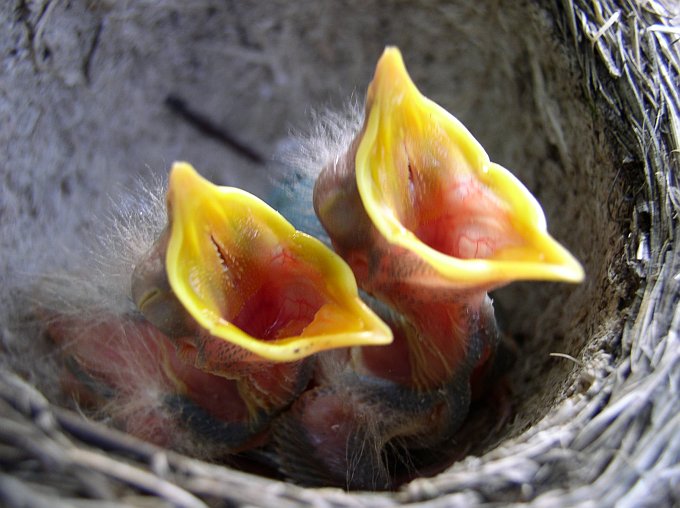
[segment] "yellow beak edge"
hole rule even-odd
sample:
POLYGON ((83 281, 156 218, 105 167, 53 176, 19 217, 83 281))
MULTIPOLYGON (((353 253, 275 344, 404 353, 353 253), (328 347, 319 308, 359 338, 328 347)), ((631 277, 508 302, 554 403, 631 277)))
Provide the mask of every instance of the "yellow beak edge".
POLYGON ((353 274, 345 262, 316 239, 298 231, 279 214, 262 201, 240 189, 216 186, 203 178, 187 163, 177 162, 171 170, 168 197, 171 228, 166 258, 166 269, 171 288, 186 309, 202 328, 215 337, 246 349, 254 354, 253 361, 266 360, 280 362, 294 361, 326 349, 362 345, 377 345, 391 343, 392 334, 387 325, 360 300, 353 274), (256 326, 251 324, 261 319, 267 321, 256 326), (258 335, 248 332, 257 329, 258 335))

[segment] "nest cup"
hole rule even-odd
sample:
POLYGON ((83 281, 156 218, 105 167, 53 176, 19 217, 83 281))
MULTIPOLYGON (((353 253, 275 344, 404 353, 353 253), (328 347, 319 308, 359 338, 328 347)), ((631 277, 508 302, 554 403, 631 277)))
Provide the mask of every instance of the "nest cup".
POLYGON ((123 504, 230 505, 286 506, 325 503, 340 506, 405 504, 478 506, 507 501, 534 506, 574 505, 595 500, 602 506, 670 505, 680 500, 679 322, 678 187, 678 13, 670 2, 557 1, 281 2, 94 2, 9 2, 0 7, 3 77, 0 87, 0 137, 4 145, 0 187, 3 366, 0 372, 0 500, 9 507, 78 501, 85 507, 102 499, 123 504), (311 111, 363 94, 385 44, 399 45, 413 79, 422 92, 456 115, 480 141, 493 160, 511 169, 543 204, 550 232, 583 262, 588 278, 579 286, 546 283, 516 284, 493 294, 502 329, 518 343, 518 359, 511 369, 513 416, 499 428, 487 422, 474 432, 469 455, 434 477, 415 480, 388 494, 347 493, 334 489, 307 489, 189 458, 138 441, 59 406, 36 365, 49 362, 37 345, 28 363, 16 353, 42 338, 16 297, 33 275, 70 267, 67 252, 98 231, 98 221, 120 189, 152 174, 163 175, 173 160, 189 160, 211 180, 265 195, 271 183, 265 161, 291 140, 289 130, 307 131, 311 111), (227 132, 251 154, 178 115, 178 104, 187 106, 227 132))

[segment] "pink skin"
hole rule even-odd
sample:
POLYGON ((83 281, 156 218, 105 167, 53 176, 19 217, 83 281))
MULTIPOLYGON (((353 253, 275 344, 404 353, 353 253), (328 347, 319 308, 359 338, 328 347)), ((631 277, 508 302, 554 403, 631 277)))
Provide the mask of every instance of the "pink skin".
MULTIPOLYGON (((246 405, 240 397, 236 382, 198 370, 180 360, 172 343, 149 323, 132 318, 117 316, 100 316, 96 322, 61 316, 51 319, 48 334, 61 348, 66 359, 73 362, 64 374, 64 387, 83 405, 109 408, 111 417, 133 435, 162 446, 182 446, 178 441, 183 433, 190 431, 165 403, 166 397, 179 395, 199 407, 212 418, 221 422, 246 424, 249 417, 246 405)), ((249 443, 239 443, 232 450, 248 447, 249 443)))

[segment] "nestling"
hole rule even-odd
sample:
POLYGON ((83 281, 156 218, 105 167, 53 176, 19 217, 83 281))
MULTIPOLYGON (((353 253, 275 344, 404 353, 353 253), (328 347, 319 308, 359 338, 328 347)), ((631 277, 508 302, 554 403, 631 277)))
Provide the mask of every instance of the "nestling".
POLYGON ((265 442, 270 422, 304 390, 313 374, 313 354, 328 348, 391 342, 391 331, 359 298, 352 273, 341 259, 317 240, 298 232, 275 211, 250 194, 237 189, 216 186, 203 179, 187 163, 176 163, 171 171, 168 193, 168 224, 148 250, 130 265, 131 289, 126 298, 135 304, 121 309, 100 309, 96 312, 46 310, 49 334, 63 349, 67 358, 66 383, 83 404, 95 404, 131 433, 160 444, 189 451, 196 447, 213 457, 252 448, 265 442))
POLYGON ((481 384, 494 359, 498 340, 493 308, 487 292, 516 280, 551 280, 578 282, 584 277, 580 264, 547 233, 543 211, 528 190, 506 169, 490 161, 485 151, 461 123, 436 104, 421 95, 409 77, 398 49, 386 48, 367 92, 364 123, 351 142, 321 170, 314 188, 314 208, 335 249, 352 268, 360 288, 382 303, 382 316, 391 326, 395 339, 389 346, 354 348, 319 375, 325 383, 302 394, 274 431, 296 436, 292 446, 283 435, 279 441, 287 473, 311 484, 334 484, 352 488, 388 488, 393 486, 399 462, 408 462, 449 442, 466 416, 471 399, 471 380, 481 384))

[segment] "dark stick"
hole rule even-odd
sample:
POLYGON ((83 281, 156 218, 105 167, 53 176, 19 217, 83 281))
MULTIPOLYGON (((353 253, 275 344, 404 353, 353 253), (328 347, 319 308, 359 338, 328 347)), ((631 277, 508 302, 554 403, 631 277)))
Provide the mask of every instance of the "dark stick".
POLYGON ((242 156, 256 163, 263 164, 266 159, 254 149, 236 138, 224 128, 216 125, 212 120, 190 108, 183 99, 173 95, 169 95, 164 102, 167 107, 174 113, 182 118, 188 123, 202 133, 228 146, 242 156))

